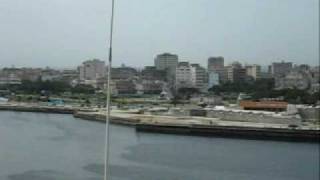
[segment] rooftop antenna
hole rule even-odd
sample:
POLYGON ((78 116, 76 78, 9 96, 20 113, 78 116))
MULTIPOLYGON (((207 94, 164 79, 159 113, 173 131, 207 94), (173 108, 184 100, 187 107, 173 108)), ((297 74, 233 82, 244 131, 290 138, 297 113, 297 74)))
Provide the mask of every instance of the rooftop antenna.
POLYGON ((107 77, 107 90, 106 109, 106 126, 105 131, 106 129, 105 136, 105 154, 104 161, 105 159, 104 170, 104 180, 109 180, 110 171, 109 164, 109 152, 110 148, 109 143, 109 136, 110 112, 111 111, 110 104, 110 98, 111 90, 110 86, 111 76, 112 56, 112 52, 113 34, 114 14, 114 0, 112 0, 111 15, 110 30, 109 49, 109 59, 107 77))

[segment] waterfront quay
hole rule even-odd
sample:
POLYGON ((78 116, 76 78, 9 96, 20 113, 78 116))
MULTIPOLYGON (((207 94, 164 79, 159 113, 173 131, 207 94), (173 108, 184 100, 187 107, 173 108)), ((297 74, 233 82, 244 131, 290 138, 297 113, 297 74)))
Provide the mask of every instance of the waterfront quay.
MULTIPOLYGON (((168 133, 190 135, 213 136, 233 137, 242 138, 286 140, 295 141, 310 141, 319 142, 320 138, 320 128, 318 123, 303 123, 297 124, 297 122, 293 125, 287 123, 287 120, 270 123, 271 122, 266 123, 255 121, 246 121, 246 119, 239 121, 208 117, 190 116, 175 115, 162 113, 151 113, 156 110, 144 111, 138 110, 127 110, 113 109, 111 112, 111 123, 132 126, 138 131, 164 133, 168 133)), ((106 112, 104 108, 89 108, 69 106, 42 106, 34 104, 15 104, 0 104, 0 110, 49 113, 54 113, 73 114, 74 117, 99 122, 105 122, 106 118, 105 114, 106 112)))

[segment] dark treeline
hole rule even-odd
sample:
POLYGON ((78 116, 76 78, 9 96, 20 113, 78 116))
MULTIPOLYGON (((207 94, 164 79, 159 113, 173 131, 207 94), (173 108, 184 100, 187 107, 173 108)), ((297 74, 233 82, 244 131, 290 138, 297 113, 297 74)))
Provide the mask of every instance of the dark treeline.
POLYGON ((261 79, 254 82, 227 82, 222 84, 218 86, 214 86, 210 89, 208 90, 210 91, 217 95, 232 93, 241 93, 239 92, 250 94, 253 99, 270 98, 274 98, 283 97, 284 100, 289 102, 290 103, 294 103, 315 104, 319 98, 319 92, 311 94, 308 91, 304 90, 300 90, 296 88, 292 89, 288 89, 276 90, 274 88, 274 80, 272 79, 261 79))
POLYGON ((217 86, 213 86, 209 91, 211 91, 218 95, 221 93, 238 93, 242 92, 247 93, 259 93, 260 96, 267 96, 268 91, 270 91, 274 89, 274 80, 272 79, 261 79, 254 82, 227 82, 217 86))
POLYGON ((92 94, 96 91, 95 90, 92 86, 86 85, 78 85, 74 87, 73 87, 68 83, 64 81, 43 81, 39 79, 39 80, 35 81, 23 80, 22 81, 20 85, 7 85, 0 87, 2 89, 8 90, 15 93, 37 94, 44 92, 52 94, 59 94, 64 92, 79 93, 92 94))

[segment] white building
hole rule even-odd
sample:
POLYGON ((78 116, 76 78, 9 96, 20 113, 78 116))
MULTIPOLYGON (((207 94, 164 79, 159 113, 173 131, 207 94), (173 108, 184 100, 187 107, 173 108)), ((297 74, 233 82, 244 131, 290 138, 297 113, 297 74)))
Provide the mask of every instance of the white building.
POLYGON ((191 65, 194 69, 194 74, 191 75, 193 76, 192 79, 194 80, 193 84, 194 82, 193 86, 201 91, 205 91, 207 90, 208 82, 208 76, 207 72, 205 68, 200 66, 199 64, 191 64, 191 65))
POLYGON ((179 62, 179 63, 176 69, 175 84, 176 91, 177 90, 181 88, 190 88, 194 87, 195 81, 196 83, 195 76, 195 68, 191 66, 188 62, 179 62))
POLYGON ((180 89, 181 88, 196 88, 200 90, 201 91, 206 91, 207 89, 208 83, 208 79, 206 69, 202 67, 198 64, 189 64, 189 62, 180 62, 177 67, 176 70, 176 77, 175 84, 176 90, 180 89))
POLYGON ((89 80, 95 80, 99 78, 107 76, 106 75, 106 71, 105 62, 97 59, 93 59, 93 60, 84 61, 82 65, 78 67, 79 71, 79 77, 80 81, 89 80))
POLYGON ((247 65, 245 66, 246 70, 246 75, 251 77, 255 80, 259 79, 261 76, 261 66, 259 65, 253 64, 255 65, 247 65))
POLYGON ((234 62, 229 66, 227 68, 227 75, 228 81, 233 82, 241 82, 245 80, 246 76, 246 69, 242 67, 242 65, 238 62, 234 62))

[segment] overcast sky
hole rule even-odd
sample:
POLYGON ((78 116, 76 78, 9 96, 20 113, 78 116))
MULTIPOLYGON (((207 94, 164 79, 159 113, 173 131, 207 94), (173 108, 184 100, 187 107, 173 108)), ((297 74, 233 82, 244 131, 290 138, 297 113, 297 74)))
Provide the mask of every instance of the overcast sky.
MULTIPOLYGON (((116 5, 114 45, 114 64, 118 66, 123 63, 130 66, 139 67, 147 65, 153 65, 153 60, 156 54, 164 52, 171 52, 179 55, 180 60, 189 61, 206 65, 208 56, 224 56, 227 63, 237 60, 244 63, 259 63, 264 65, 281 60, 291 61, 298 64, 306 63, 315 65, 319 63, 319 0, 116 0, 116 5)), ((0 67, 10 66, 43 67, 75 67, 85 60, 95 58, 105 60, 107 56, 110 9, 111 0, 0 0, 0 67)))

